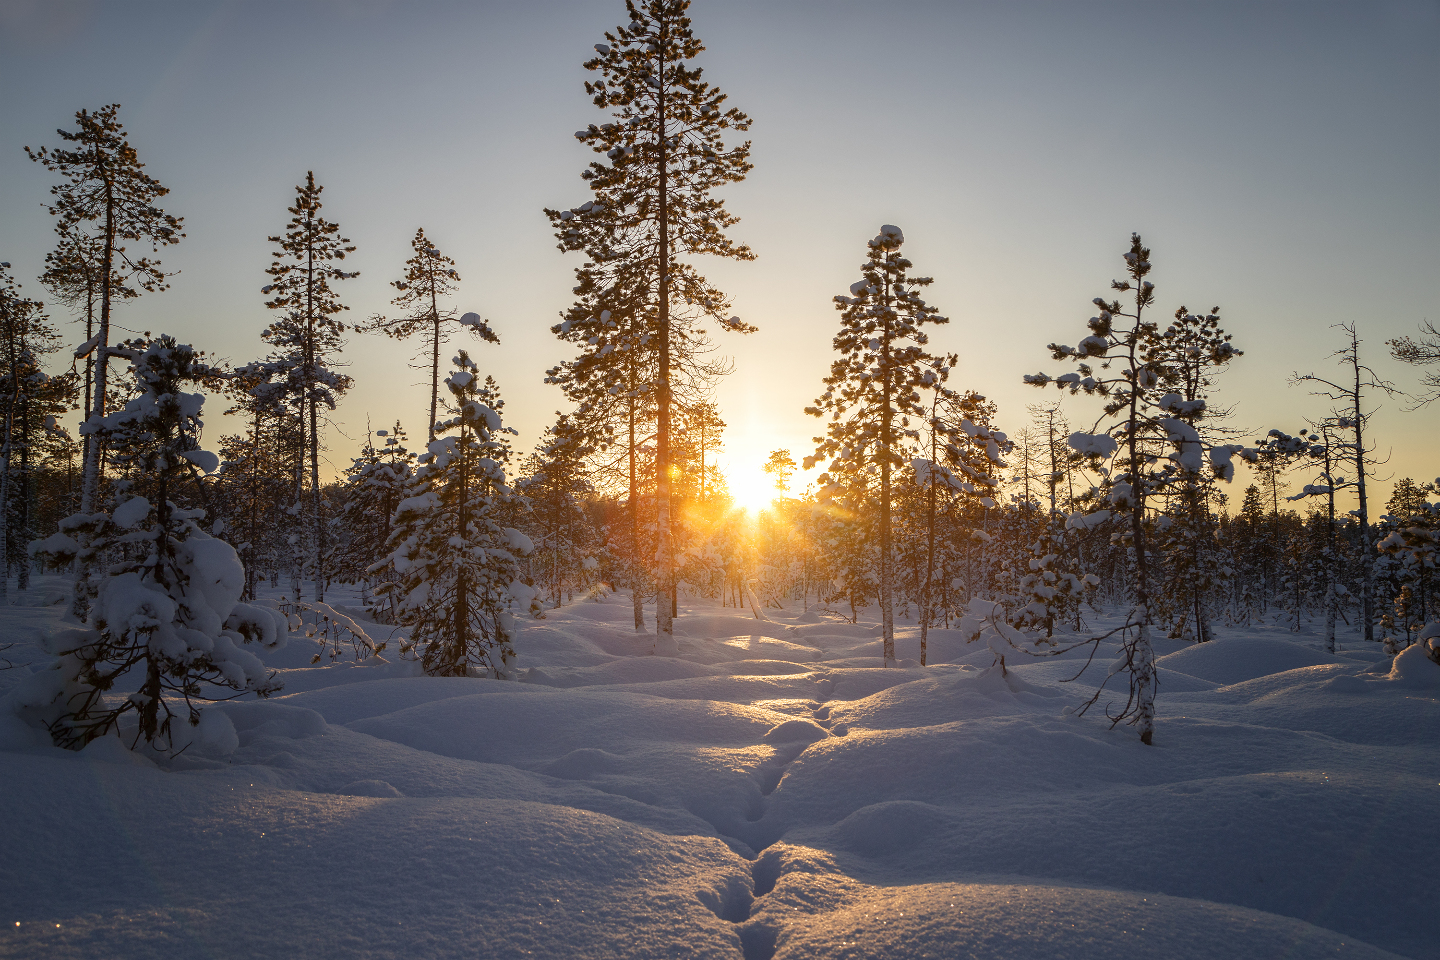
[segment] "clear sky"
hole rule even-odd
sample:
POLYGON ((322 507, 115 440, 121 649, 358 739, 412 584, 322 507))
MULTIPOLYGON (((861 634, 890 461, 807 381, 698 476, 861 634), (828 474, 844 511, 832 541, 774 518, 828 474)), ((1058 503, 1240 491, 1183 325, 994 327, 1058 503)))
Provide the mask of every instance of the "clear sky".
MULTIPOLYGON (((1019 432, 1029 404, 1058 396, 1021 385, 1022 373, 1061 370, 1044 349, 1049 341, 1076 342, 1136 229, 1152 248, 1160 310, 1218 306, 1244 355, 1222 379, 1218 395, 1241 428, 1297 430, 1328 407, 1285 382, 1293 371, 1338 372, 1327 356, 1342 345, 1333 323, 1357 322, 1376 371, 1408 389, 1419 374, 1390 360, 1383 343, 1440 314, 1440 1, 1349 3, 1007 3, 696 0, 691 9, 706 76, 752 117, 754 173, 724 195, 757 262, 700 264, 761 333, 719 342, 737 369, 720 390, 729 466, 743 487, 772 448, 807 454, 820 423, 803 415, 828 369, 836 319, 830 298, 858 279, 865 243, 884 222, 902 226, 916 270, 937 278, 927 297, 953 320, 934 334, 934 347, 962 355, 955 382, 997 400, 1000 427, 1019 432)), ((482 312, 504 341, 471 350, 501 384, 523 454, 564 401, 542 372, 569 354, 548 330, 568 303, 577 254, 561 255, 539 210, 588 198, 578 174, 591 155, 570 134, 600 116, 581 89, 591 45, 626 17, 620 0, 506 3, 342 2, 88 2, 0 0, 0 251, 30 294, 54 234, 41 206, 52 178, 20 149, 55 143, 77 110, 115 102, 148 171, 172 189, 165 209, 186 218, 188 239, 163 255, 175 287, 119 307, 118 324, 176 335, 239 363, 262 355, 264 270, 296 185, 311 168, 325 188, 326 213, 359 248, 342 294, 357 321, 387 308, 417 226, 457 261, 463 280, 456 307, 482 312)), ((337 411, 330 461, 343 469, 366 427, 402 419, 412 436, 422 435, 428 379, 405 365, 409 347, 375 335, 353 335, 344 355, 357 386, 337 411)), ((1374 423, 1386 475, 1432 478, 1440 471, 1440 409, 1405 413, 1403 400, 1386 400, 1374 423)), ((207 435, 232 431, 213 410, 207 435)), ((1073 403, 1071 420, 1084 422, 1091 408, 1073 403)))

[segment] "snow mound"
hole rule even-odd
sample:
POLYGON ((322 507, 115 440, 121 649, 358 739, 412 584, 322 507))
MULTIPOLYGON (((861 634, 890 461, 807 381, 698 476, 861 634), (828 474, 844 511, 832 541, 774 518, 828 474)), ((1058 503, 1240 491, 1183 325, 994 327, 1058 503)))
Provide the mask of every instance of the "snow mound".
POLYGON ((798 719, 786 721, 772 728, 763 735, 762 740, 768 744, 795 743, 812 743, 830 736, 824 728, 813 722, 798 719))
POLYGON ((343 725, 358 719, 383 715, 418 705, 460 696, 472 696, 490 689, 489 685, 475 683, 472 677, 398 677, 368 680, 336 686, 324 687, 273 698, 271 702, 287 706, 305 708, 322 716, 326 722, 343 725))
POLYGON ((775 938, 774 960, 842 956, 846 958, 963 957, 969 960, 1015 960, 1019 958, 1063 957, 1067 960, 1110 960, 1125 956, 1191 960, 1218 957, 1306 957, 1337 956, 1379 960, 1398 956, 1299 920, 1226 904, 1147 893, 1039 884, 940 883, 879 888, 839 888, 811 876, 785 875, 752 922, 759 928, 769 918, 786 923, 775 938), (842 901, 832 910, 814 910, 817 888, 842 901))
POLYGON ((379 798, 391 798, 403 796, 400 791, 384 780, 368 779, 356 781, 341 787, 335 792, 339 795, 379 798))
POLYGON ((247 744, 257 737, 273 737, 296 740, 323 735, 328 727, 325 718, 314 710, 282 703, 265 701, 254 702, 232 701, 208 708, 223 712, 231 722, 241 744, 247 744))
POLYGON ((1294 669, 1336 663, 1335 657, 1289 641, 1258 637, 1243 638, 1225 638, 1191 646, 1186 649, 1158 658, 1157 665, 1199 679, 1222 685, 1229 685, 1294 669))
POLYGON ((1418 643, 1403 651, 1395 657, 1387 679, 1409 689, 1433 691, 1440 691, 1440 665, 1430 660, 1424 647, 1418 643))

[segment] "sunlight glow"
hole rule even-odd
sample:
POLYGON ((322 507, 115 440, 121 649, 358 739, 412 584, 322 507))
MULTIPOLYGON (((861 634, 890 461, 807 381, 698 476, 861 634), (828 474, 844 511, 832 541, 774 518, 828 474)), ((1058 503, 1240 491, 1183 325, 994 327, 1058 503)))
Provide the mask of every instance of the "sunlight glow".
POLYGON ((773 500, 779 495, 773 477, 765 473, 759 466, 732 466, 726 475, 727 485, 735 506, 746 509, 753 514, 768 508, 773 500))

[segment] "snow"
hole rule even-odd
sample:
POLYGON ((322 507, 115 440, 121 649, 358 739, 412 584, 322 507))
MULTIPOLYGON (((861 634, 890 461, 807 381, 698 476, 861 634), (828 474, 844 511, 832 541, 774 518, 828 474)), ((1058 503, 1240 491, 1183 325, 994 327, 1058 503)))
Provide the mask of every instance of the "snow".
MULTIPOLYGON (((1337 655, 1324 653, 1317 632, 1216 625, 1221 638, 1202 646, 1157 638, 1160 714, 1153 748, 1102 716, 1111 694, 1083 717, 1074 716, 1117 652, 1103 643, 1091 672, 1071 684, 1086 651, 1029 661, 1012 649, 1002 672, 989 648, 943 626, 929 630, 930 667, 920 668, 915 624, 897 616, 898 669, 883 669, 874 609, 853 624, 813 604, 751 612, 681 599, 677 658, 647 656, 654 638, 632 630, 629 597, 614 595, 518 619, 516 681, 422 677, 411 662, 385 657, 309 664, 318 642, 295 633, 284 647, 245 644, 287 683, 280 696, 208 706, 189 750, 171 762, 141 758, 109 736, 74 754, 47 746, 14 712, 15 693, 66 626, 63 603, 0 609, 14 670, 0 672, 0 942, 7 957, 705 957, 742 959, 831 957, 1440 957, 1436 755, 1440 742, 1440 668, 1418 644, 1391 660, 1346 632, 1337 655)), ((331 608, 380 642, 398 631, 360 618, 358 594, 336 585, 331 608)), ((231 607, 229 620, 276 624, 266 597, 231 607)), ((231 599, 228 566, 197 559, 213 575, 207 607, 231 599)), ((64 596, 64 577, 37 577, 35 597, 64 596)))
POLYGON ((1071 448, 1084 455, 1093 455, 1103 457, 1112 456, 1118 449, 1118 444, 1115 439, 1107 434, 1089 434, 1082 432, 1074 432, 1068 438, 1068 443, 1071 448))
POLYGON ((1161 418, 1159 422, 1167 432, 1169 441, 1176 446, 1177 452, 1170 457, 1187 471, 1198 472, 1202 469, 1205 459, 1203 444, 1195 427, 1186 421, 1176 418, 1161 418))
POLYGON ((148 517, 151 507, 150 503, 145 497, 133 496, 128 499, 115 508, 111 516, 112 521, 117 525, 127 529, 135 527, 148 517))
POLYGON ((219 467, 219 456, 211 451, 201 450, 185 451, 182 456, 206 474, 214 473, 219 467))

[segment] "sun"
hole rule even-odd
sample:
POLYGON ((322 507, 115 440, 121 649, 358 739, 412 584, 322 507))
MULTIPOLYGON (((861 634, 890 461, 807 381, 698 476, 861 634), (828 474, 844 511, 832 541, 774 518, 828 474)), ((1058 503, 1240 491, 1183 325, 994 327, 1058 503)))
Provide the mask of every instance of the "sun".
POLYGON ((733 466, 726 474, 726 480, 729 492, 735 505, 752 513, 756 513, 769 508, 773 500, 779 496, 773 477, 757 467, 750 468, 733 466))

